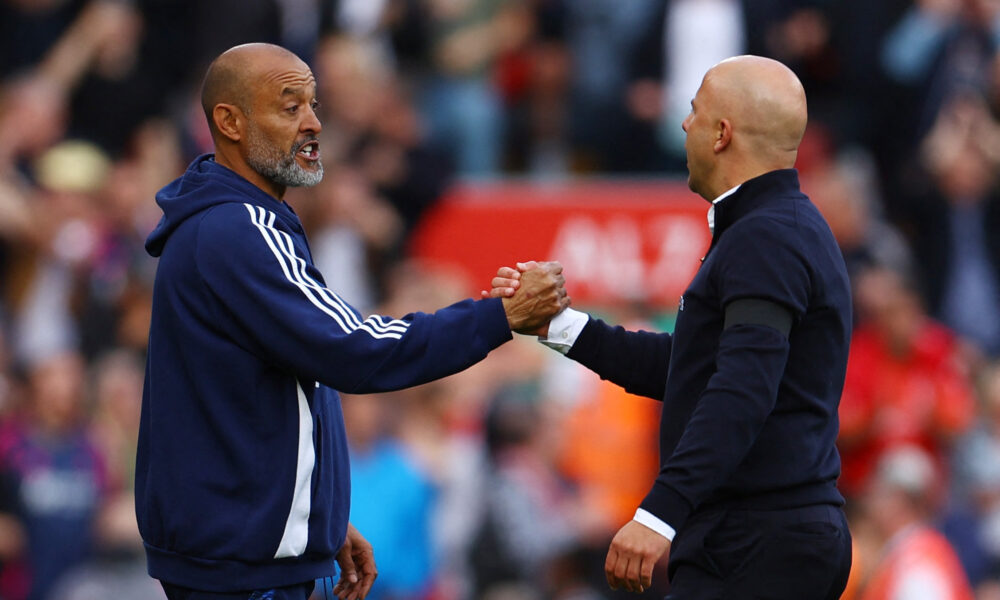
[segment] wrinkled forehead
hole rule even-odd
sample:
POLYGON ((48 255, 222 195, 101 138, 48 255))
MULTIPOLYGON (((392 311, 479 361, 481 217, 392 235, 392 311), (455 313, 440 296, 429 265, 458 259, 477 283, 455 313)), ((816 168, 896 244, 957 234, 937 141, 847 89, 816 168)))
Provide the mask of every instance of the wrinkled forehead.
POLYGON ((316 90, 316 82, 313 73, 305 63, 298 59, 293 59, 289 57, 278 61, 269 61, 270 64, 261 65, 260 72, 255 86, 258 98, 262 97, 271 100, 290 95, 314 95, 316 90))

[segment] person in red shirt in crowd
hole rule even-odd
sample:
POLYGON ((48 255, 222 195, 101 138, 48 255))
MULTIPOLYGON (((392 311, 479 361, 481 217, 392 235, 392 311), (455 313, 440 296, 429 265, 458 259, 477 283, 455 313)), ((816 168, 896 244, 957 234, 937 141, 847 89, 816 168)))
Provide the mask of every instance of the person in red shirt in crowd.
POLYGON ((907 286, 902 277, 890 270, 874 268, 860 275, 856 282, 856 303, 861 321, 854 331, 843 394, 839 410, 840 432, 838 443, 842 460, 841 491, 848 497, 857 496, 863 489, 880 457, 887 451, 905 444, 914 444, 926 450, 941 470, 952 441, 971 425, 975 409, 975 400, 963 359, 962 347, 956 335, 927 316, 915 292, 907 286))
POLYGON ((848 590, 841 600, 897 600, 902 599, 973 600, 974 596, 967 577, 952 546, 944 536, 928 524, 940 486, 940 481, 933 461, 929 454, 917 446, 905 445, 894 448, 883 455, 862 499, 862 524, 855 523, 860 546, 865 548, 854 563, 848 590))

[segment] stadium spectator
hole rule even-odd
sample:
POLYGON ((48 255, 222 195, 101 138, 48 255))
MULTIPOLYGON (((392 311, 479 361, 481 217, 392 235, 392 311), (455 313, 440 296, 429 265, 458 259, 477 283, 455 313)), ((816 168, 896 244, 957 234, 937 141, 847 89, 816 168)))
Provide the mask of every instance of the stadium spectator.
POLYGON ((94 519, 94 547, 85 560, 66 572, 54 585, 48 600, 98 600, 104 598, 127 598, 131 600, 164 600, 164 590, 147 574, 142 542, 135 517, 134 468, 136 451, 135 435, 138 430, 143 378, 143 364, 136 355, 124 348, 97 359, 92 369, 90 390, 95 401, 90 433, 107 465, 107 499, 94 519))
POLYGON ((971 554, 974 562, 971 575, 974 583, 989 585, 991 580, 995 583, 1000 570, 1000 365, 994 363, 981 371, 980 383, 981 412, 975 425, 957 444, 954 461, 954 483, 951 487, 956 500, 969 508, 974 519, 973 538, 964 554, 971 554))
POLYGON ((529 11, 522 0, 505 2, 498 0, 429 0, 426 4, 427 28, 429 40, 430 75, 422 83, 421 111, 429 128, 431 144, 449 154, 457 171, 466 175, 493 175, 501 166, 503 103, 493 80, 493 70, 499 57, 526 43, 532 24, 529 11))
MULTIPOLYGON (((658 0, 639 0, 623 5, 613 0, 573 0, 560 3, 564 25, 563 37, 574 67, 571 71, 569 100, 571 141, 582 170, 624 171, 632 167, 622 156, 644 158, 632 152, 631 145, 644 140, 633 140, 629 134, 635 133, 628 126, 627 90, 633 73, 633 60, 644 36, 651 28, 661 31, 664 3, 658 0)), ((654 129, 651 123, 646 130, 654 129)))
POLYGON ((332 281, 338 281, 339 293, 361 312, 366 314, 372 312, 382 294, 378 286, 385 278, 383 270, 388 268, 403 235, 403 221, 393 206, 375 192, 369 179, 351 165, 334 163, 322 182, 305 194, 290 196, 301 208, 299 213, 311 239, 315 265, 332 281))
POLYGON ((569 100, 570 96, 571 58, 564 43, 540 26, 535 38, 518 54, 510 57, 505 64, 505 76, 513 82, 507 84, 508 119, 505 136, 504 163, 506 172, 529 174, 541 178, 567 175, 579 167, 571 141, 569 100))
POLYGON ((329 124, 322 136, 327 158, 361 173, 374 193, 388 201, 403 220, 403 235, 411 230, 419 218, 440 196, 451 173, 446 156, 431 147, 425 127, 409 99, 408 87, 393 70, 392 65, 373 44, 341 36, 330 36, 323 41, 318 49, 317 64, 324 122, 329 124))
POLYGON ((471 559, 477 596, 487 596, 503 589, 519 586, 544 595, 545 569, 549 564, 575 547, 577 533, 573 519, 575 500, 567 485, 552 466, 553 454, 544 448, 547 431, 550 427, 531 384, 511 384, 501 388, 488 407, 485 423, 486 444, 489 458, 485 487, 483 517, 471 547, 471 559))
MULTIPOLYGON (((435 492, 431 529, 434 546, 434 563, 436 570, 434 596, 444 599, 473 598, 474 583, 471 569, 471 547, 490 491, 485 482, 489 469, 484 440, 483 423, 489 398, 500 382, 508 380, 511 372, 532 373, 539 369, 536 355, 523 357, 517 342, 505 345, 491 353, 490 359, 448 378, 389 394, 392 409, 387 416, 387 426, 414 462, 433 484, 435 492)), ((395 266, 387 279, 389 286, 386 300, 380 313, 391 314, 414 310, 426 312, 463 296, 468 283, 447 270, 408 261, 395 266)))
POLYGON ((342 402, 351 458, 351 522, 366 534, 374 548, 405 548, 406 552, 390 552, 379 558, 379 578, 368 597, 375 600, 433 599, 434 544, 432 538, 431 523, 435 497, 433 483, 402 444, 387 434, 385 413, 393 399, 375 395, 371 397, 343 396, 342 402))
POLYGON ((997 177, 1000 156, 992 149, 1000 147, 1000 126, 977 93, 956 97, 944 106, 921 148, 921 168, 911 172, 912 181, 901 192, 893 211, 904 232, 908 234, 920 267, 922 294, 932 314, 990 357, 1000 355, 1000 238, 990 234, 1000 226, 1000 183, 997 177))
POLYGON ((17 600, 25 598, 28 592, 29 583, 26 556, 26 536, 23 523, 23 513, 14 475, 0 469, 0 597, 9 600, 17 600))
POLYGON ((665 63, 662 69, 664 90, 663 111, 660 123, 660 132, 665 147, 683 170, 684 146, 684 134, 675 126, 690 112, 690 101, 698 90, 704 73, 713 65, 727 57, 748 52, 746 2, 727 0, 719 2, 701 2, 697 0, 682 0, 669 3, 662 35, 665 41, 665 63), (694 40, 711 40, 711 45, 705 48, 694 40), (706 34, 713 30, 712 36, 706 34))
POLYGON ((26 600, 44 600, 56 581, 71 568, 84 562, 93 550, 95 518, 108 498, 107 468, 99 449, 90 437, 84 401, 84 365, 82 357, 75 353, 61 353, 41 360, 30 368, 29 379, 30 392, 16 417, 7 422, 0 433, 0 470, 13 480, 21 507, 27 545, 26 554, 31 585, 26 600))
POLYGON ((659 407, 644 399, 633 396, 611 383, 594 381, 587 391, 581 391, 574 404, 565 408, 559 455, 560 471, 577 487, 589 511, 600 516, 601 542, 605 542, 604 534, 611 535, 618 524, 628 520, 647 492, 648 480, 656 475, 658 468, 656 445, 659 407))
POLYGON ((102 600, 114 598, 133 600, 165 600, 164 590, 147 574, 142 545, 135 518, 134 499, 131 493, 119 493, 106 503, 95 520, 95 547, 85 560, 67 572, 56 582, 46 600, 102 600))
POLYGON ((877 551, 870 556, 871 562, 857 564, 861 584, 854 597, 858 600, 896 600, 906 598, 933 598, 937 600, 973 600, 973 594, 966 576, 950 543, 929 524, 934 513, 935 497, 940 494, 940 481, 936 479, 934 462, 926 453, 914 446, 900 446, 882 456, 864 499, 864 512, 876 540, 877 551))
POLYGON ((93 418, 91 425, 93 438, 101 448, 101 453, 107 461, 109 486, 116 492, 131 494, 134 487, 135 449, 134 434, 138 431, 140 406, 143 382, 143 364, 139 356, 124 349, 119 349, 100 358, 94 365, 92 376, 92 385, 94 405, 93 418))
POLYGON ((857 286, 856 277, 871 267, 882 267, 900 273, 913 275, 915 269, 911 248, 899 231, 881 216, 882 203, 878 192, 875 166, 871 159, 858 149, 845 152, 829 160, 820 159, 811 172, 803 174, 803 187, 829 224, 843 254, 853 286, 857 286))
POLYGON ((838 442, 842 457, 841 490, 851 497, 861 492, 882 454, 900 445, 909 444, 920 446, 932 456, 942 473, 947 473, 946 464, 954 441, 971 425, 975 403, 958 340, 951 331, 926 316, 914 291, 908 288, 898 275, 883 268, 869 269, 858 278, 856 291, 860 323, 854 333, 840 410, 840 434, 838 442))
POLYGON ((889 77, 906 87, 921 100, 909 105, 918 107, 912 135, 919 140, 929 130, 941 109, 958 94, 974 91, 985 91, 989 72, 988 65, 998 48, 997 29, 1000 25, 1000 11, 994 2, 987 0, 916 0, 885 36, 881 56, 882 65, 889 77))

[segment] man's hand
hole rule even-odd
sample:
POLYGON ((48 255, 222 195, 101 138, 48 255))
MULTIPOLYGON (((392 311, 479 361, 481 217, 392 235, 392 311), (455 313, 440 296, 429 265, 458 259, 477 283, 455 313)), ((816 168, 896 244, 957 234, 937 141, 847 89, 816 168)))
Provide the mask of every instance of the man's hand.
POLYGON ((664 536, 635 521, 630 521, 616 534, 611 543, 606 560, 605 569, 606 577, 610 587, 615 590, 621 587, 632 592, 642 592, 650 587, 654 566, 663 555, 669 551, 671 542, 664 536))
POLYGON ((492 279, 491 284, 491 289, 481 291, 481 298, 508 298, 513 296, 520 285, 521 272, 537 267, 538 263, 534 261, 530 261, 526 263, 516 263, 517 268, 505 267, 498 269, 497 276, 492 279))
MULTIPOLYGON (((500 294, 485 293, 492 297, 501 297, 511 330, 521 334, 546 336, 551 318, 570 305, 571 300, 567 295, 561 265, 557 262, 549 262, 537 263, 517 263, 525 269, 520 271, 516 289, 508 298, 500 294)), ((506 271, 502 269, 498 273, 506 271)))
POLYGON ((341 570, 340 578, 332 592, 341 600, 364 600, 371 588, 377 576, 377 572, 372 547, 350 523, 348 529, 345 542, 336 556, 336 560, 341 570))

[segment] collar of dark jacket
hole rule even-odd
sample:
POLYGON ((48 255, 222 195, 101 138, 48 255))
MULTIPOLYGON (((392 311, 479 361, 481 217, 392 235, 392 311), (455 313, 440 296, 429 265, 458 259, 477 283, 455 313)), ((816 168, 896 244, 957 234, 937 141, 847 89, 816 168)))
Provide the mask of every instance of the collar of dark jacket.
POLYGON ((727 228, 744 216, 770 200, 781 197, 799 193, 799 180, 797 170, 793 168, 773 171, 760 175, 743 183, 738 190, 715 205, 715 225, 712 243, 713 245, 727 228))

